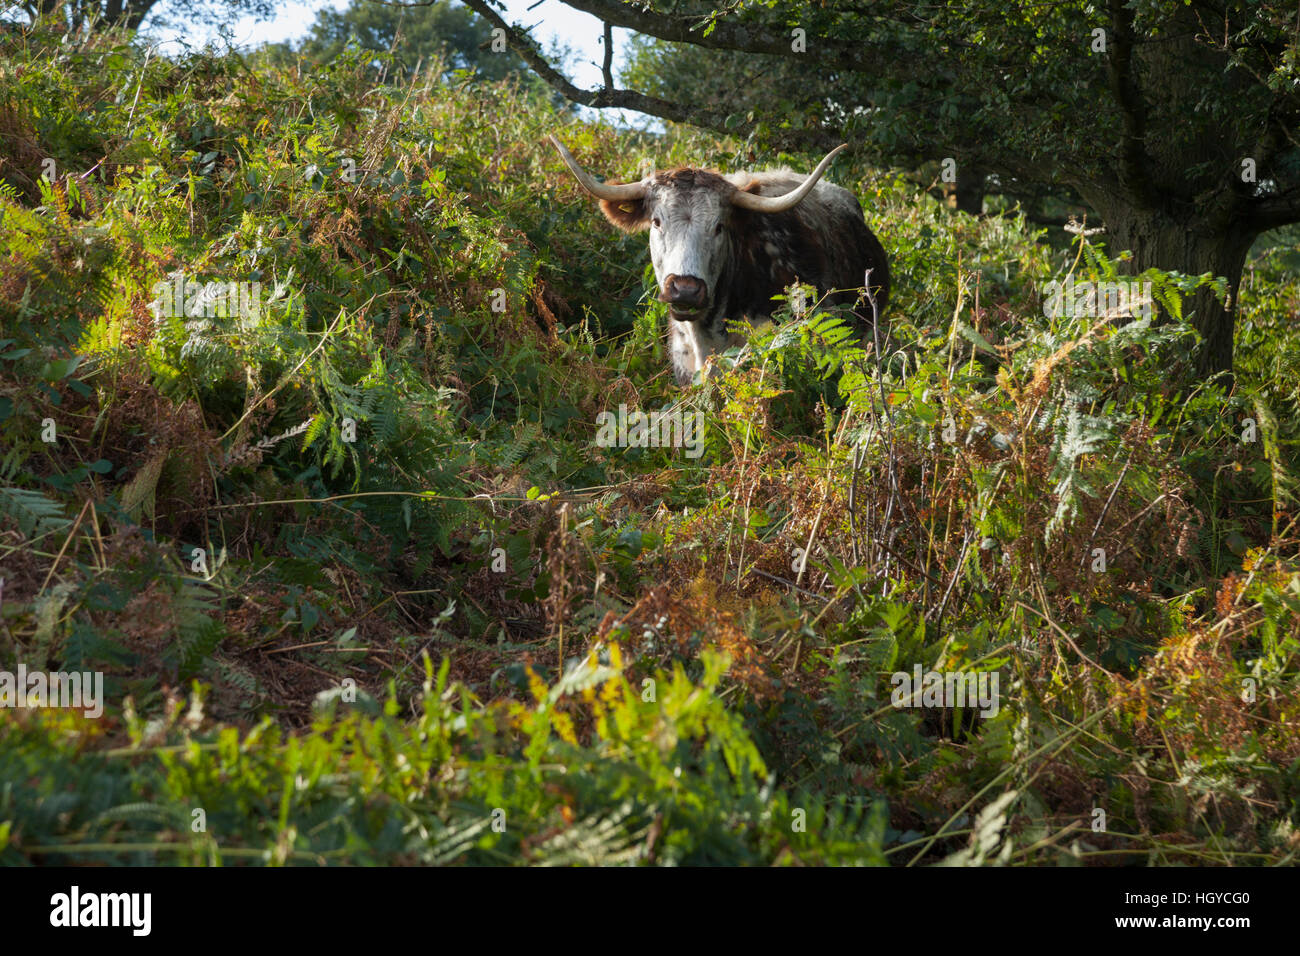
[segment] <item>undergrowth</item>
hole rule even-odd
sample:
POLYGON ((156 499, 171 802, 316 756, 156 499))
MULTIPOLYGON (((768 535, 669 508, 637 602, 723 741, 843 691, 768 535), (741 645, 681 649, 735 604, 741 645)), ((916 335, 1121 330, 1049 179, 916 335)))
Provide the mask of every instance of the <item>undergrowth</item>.
POLYGON ((0 39, 0 668, 102 672, 107 708, 98 720, 60 709, 0 708, 0 862, 25 863, 455 863, 1274 864, 1295 861, 1300 810, 1300 561, 1297 554, 1296 262, 1284 246, 1260 249, 1242 297, 1236 382, 1196 382, 1183 296, 1208 278, 1146 273, 1166 320, 1045 317, 1042 291, 1050 280, 1113 281, 1125 255, 1081 231, 1064 257, 1017 214, 976 220, 940 207, 899 173, 841 164, 832 175, 855 190, 890 255, 896 290, 872 341, 859 342, 833 307, 783 308, 776 324, 720 358, 709 382, 681 392, 666 371, 663 309, 650 293, 642 239, 615 236, 543 141, 557 128, 583 164, 613 178, 647 163, 742 167, 747 146, 677 130, 665 140, 580 123, 535 91, 430 72, 373 74, 375 57, 345 54, 326 67, 281 68, 255 56, 150 57, 111 33, 77 41, 38 31, 0 39), (703 449, 602 447, 597 415, 620 407, 698 414, 703 449), (893 676, 914 669, 999 676, 997 710, 893 706, 893 676), (256 309, 186 295, 163 308, 180 275, 187 283, 257 283, 256 309))

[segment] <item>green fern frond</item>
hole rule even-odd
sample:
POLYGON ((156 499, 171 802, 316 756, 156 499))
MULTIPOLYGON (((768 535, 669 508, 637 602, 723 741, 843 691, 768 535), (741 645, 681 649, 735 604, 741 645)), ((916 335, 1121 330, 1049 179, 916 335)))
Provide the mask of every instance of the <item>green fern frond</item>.
POLYGON ((64 528, 71 524, 62 505, 37 490, 3 486, 0 490, 0 512, 14 518, 24 536, 29 538, 35 535, 41 535, 64 528))

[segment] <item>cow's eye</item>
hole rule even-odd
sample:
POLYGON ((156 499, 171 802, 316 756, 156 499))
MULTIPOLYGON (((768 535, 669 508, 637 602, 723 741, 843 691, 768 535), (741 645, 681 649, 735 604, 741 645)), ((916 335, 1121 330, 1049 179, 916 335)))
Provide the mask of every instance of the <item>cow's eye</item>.
POLYGON ((720 235, 723 230, 723 225, 720 221, 715 227, 714 231, 714 235, 720 235))
POLYGON ((652 223, 653 227, 657 228, 661 228, 661 221, 659 217, 652 218, 652 223))

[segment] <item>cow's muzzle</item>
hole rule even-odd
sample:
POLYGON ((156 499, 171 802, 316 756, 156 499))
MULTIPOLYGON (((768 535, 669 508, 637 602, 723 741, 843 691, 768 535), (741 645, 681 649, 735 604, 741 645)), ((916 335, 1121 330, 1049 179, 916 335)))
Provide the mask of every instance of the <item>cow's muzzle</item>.
POLYGON ((708 304, 708 285, 704 280, 691 276, 668 275, 665 280, 661 290, 660 299, 669 305, 670 316, 679 321, 693 321, 705 312, 708 304))

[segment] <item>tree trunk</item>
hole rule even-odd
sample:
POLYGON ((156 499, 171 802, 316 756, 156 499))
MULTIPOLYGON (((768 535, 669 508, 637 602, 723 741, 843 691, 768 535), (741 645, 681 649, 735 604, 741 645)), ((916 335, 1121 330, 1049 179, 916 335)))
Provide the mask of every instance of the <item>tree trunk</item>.
POLYGON ((131 30, 138 30, 142 22, 156 3, 156 0, 132 0, 127 7, 126 27, 131 30))
POLYGON ((987 174, 985 170, 970 166, 964 166, 959 169, 954 190, 955 203, 958 210, 977 217, 983 214, 986 178, 987 174))
POLYGON ((1246 257, 1258 232, 1233 223, 1224 231, 1212 231, 1204 221, 1177 219, 1162 211, 1141 210, 1120 204, 1093 201, 1107 228, 1107 251, 1112 259, 1125 249, 1133 253, 1128 272, 1136 275, 1149 268, 1179 272, 1192 277, 1206 273, 1226 278, 1228 295, 1226 307, 1210 288, 1203 287, 1182 299, 1183 314, 1203 337, 1197 361, 1197 373, 1204 378, 1222 372, 1231 373, 1233 365, 1233 337, 1237 307, 1237 295, 1246 257))

